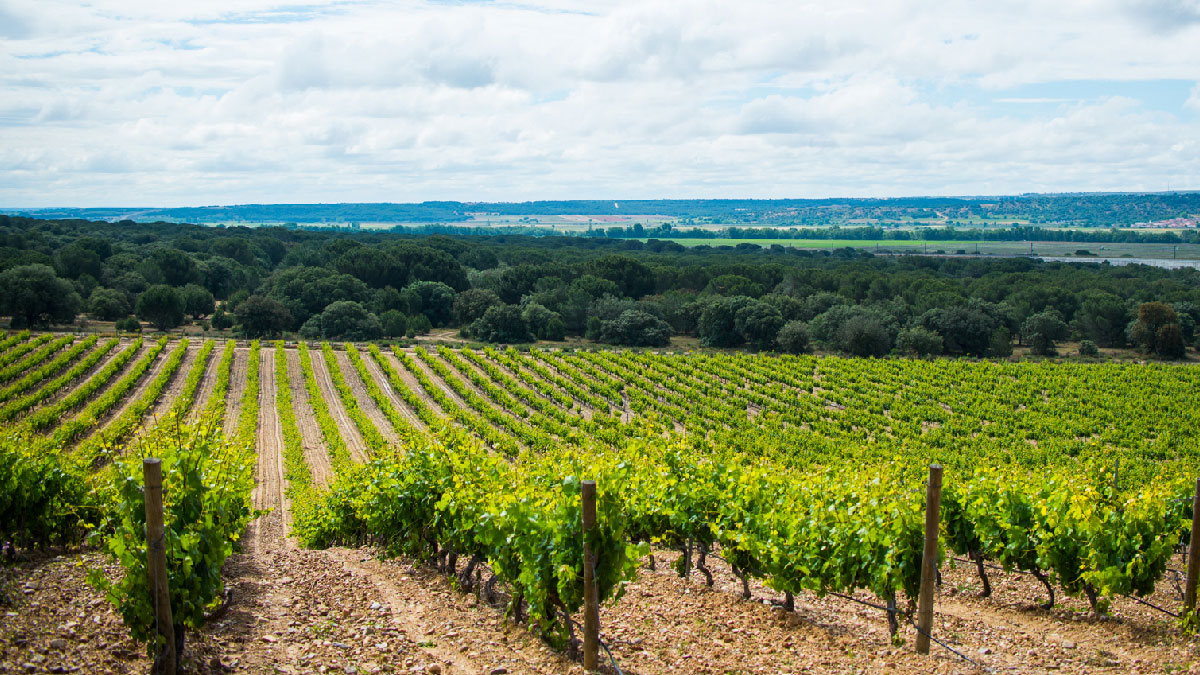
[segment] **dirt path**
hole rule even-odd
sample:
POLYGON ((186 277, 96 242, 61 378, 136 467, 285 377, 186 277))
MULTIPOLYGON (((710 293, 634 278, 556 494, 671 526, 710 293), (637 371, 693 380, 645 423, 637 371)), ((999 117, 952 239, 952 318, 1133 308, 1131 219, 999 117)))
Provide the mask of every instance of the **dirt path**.
POLYGON ((252 494, 254 509, 271 510, 250 523, 245 540, 247 552, 257 557, 283 546, 290 523, 289 506, 283 492, 283 466, 282 455, 284 444, 276 402, 276 387, 273 349, 260 349, 259 421, 257 439, 256 485, 252 494))
POLYGON ((465 594, 453 589, 447 578, 404 560, 380 560, 364 549, 335 548, 326 552, 341 560, 345 568, 353 574, 369 578, 384 599, 384 604, 393 611, 394 620, 401 630, 441 664, 443 672, 486 675, 490 673, 553 674, 567 673, 583 675, 582 667, 549 648, 523 626, 516 626, 504 617, 501 610, 479 602, 473 594, 465 594))
MULTIPOLYGON (((223 434, 228 437, 233 434, 236 430, 240 408, 240 402, 247 386, 247 370, 250 348, 235 348, 234 358, 230 368, 232 368, 223 421, 223 434)), ((273 363, 262 362, 260 366, 260 387, 264 368, 269 368, 273 370, 273 363)), ((273 396, 269 402, 274 403, 273 396)))
MULTIPOLYGON (((326 362, 326 367, 338 367, 343 378, 353 393, 358 406, 375 426, 389 443, 393 445, 400 445, 400 441, 395 432, 391 423, 369 395, 363 382, 346 353, 342 351, 335 351, 335 363, 326 362)), ((384 391, 390 394, 390 387, 387 383, 376 380, 377 384, 381 384, 384 391)))
POLYGON ((219 378, 219 367, 224 349, 223 344, 217 343, 212 351, 204 374, 195 396, 192 408, 187 417, 189 422, 195 422, 203 412, 211 399, 216 383, 219 378))
POLYGON ((328 455, 320 428, 315 418, 303 380, 298 350, 286 350, 288 378, 288 383, 277 383, 277 386, 291 385, 293 403, 306 461, 312 474, 314 486, 321 489, 328 487, 335 477, 328 455))
POLYGON ((245 553, 230 557, 225 573, 232 600, 229 614, 210 628, 206 645, 223 667, 254 673, 338 672, 343 673, 404 672, 436 674, 546 673, 581 672, 547 651, 526 630, 511 630, 525 658, 515 660, 505 620, 495 611, 464 602, 466 596, 450 591, 444 579, 399 564, 376 561, 369 551, 351 549, 301 550, 288 535, 289 506, 283 493, 282 430, 274 406, 275 383, 272 350, 264 350, 256 487, 253 498, 255 508, 273 510, 252 523, 246 537, 245 553), (454 629, 464 630, 447 613, 455 599, 474 625, 485 626, 478 641, 460 642, 454 629))
MULTIPOLYGON (((751 582, 752 600, 741 600, 741 584, 722 560, 708 558, 716 584, 709 589, 698 571, 683 580, 670 568, 678 553, 657 550, 657 572, 643 566, 620 602, 601 607, 602 638, 608 642, 622 670, 643 673, 671 673, 682 663, 693 673, 863 672, 942 673, 1014 672, 1031 673, 1070 672, 1168 672, 1196 661, 1200 647, 1195 639, 1183 640, 1168 618, 1124 599, 1114 600, 1113 617, 1105 620, 1088 619, 1084 600, 1069 599, 1053 612, 1032 608, 1042 586, 1028 576, 996 572, 992 579, 996 592, 992 598, 980 599, 973 567, 943 565, 943 586, 936 601, 934 635, 975 663, 934 644, 928 658, 914 653, 915 631, 902 621, 899 646, 891 644, 883 611, 836 596, 796 595, 796 612, 788 613, 778 607, 783 595, 751 582)), ((1161 592, 1155 604, 1174 605, 1169 592, 1161 592)), ((866 592, 857 594, 861 600, 878 605, 879 600, 866 592)))
POLYGON ((354 422, 350 417, 332 380, 323 352, 319 350, 310 350, 310 356, 316 380, 325 402, 331 414, 338 426, 339 432, 344 440, 354 462, 359 463, 365 463, 369 458, 371 451, 354 422))

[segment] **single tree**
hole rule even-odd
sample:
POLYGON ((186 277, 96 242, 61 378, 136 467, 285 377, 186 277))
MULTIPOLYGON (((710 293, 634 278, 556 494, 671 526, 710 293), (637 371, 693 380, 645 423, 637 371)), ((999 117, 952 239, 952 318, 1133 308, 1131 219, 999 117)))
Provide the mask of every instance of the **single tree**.
POLYGON ((326 339, 345 339, 357 341, 378 339, 382 335, 383 329, 378 318, 369 312, 359 303, 350 301, 338 301, 327 306, 320 316, 321 332, 326 339))
POLYGON ((1055 343, 1066 338, 1069 333, 1068 327, 1057 310, 1053 309, 1049 309, 1029 316, 1022 325, 1022 339, 1029 345, 1032 354, 1048 356, 1057 354, 1055 343))
POLYGON ((490 307, 503 304, 498 295, 490 289, 474 288, 461 293, 454 299, 452 314, 455 321, 462 326, 467 326, 482 316, 490 307))
POLYGON ((859 314, 851 317, 839 328, 836 341, 839 349, 856 356, 883 356, 892 350, 892 336, 881 320, 877 317, 864 314, 859 314))
POLYGON ((471 325, 470 331, 471 337, 488 342, 519 343, 530 342, 532 338, 519 306, 512 305, 503 305, 490 307, 481 318, 477 320, 471 325))
POLYGON ((1138 318, 1129 331, 1131 339, 1149 354, 1163 355, 1164 349, 1168 352, 1174 353, 1179 351, 1174 336, 1178 334, 1178 342, 1182 344, 1182 331, 1179 327, 1177 314, 1172 306, 1159 302, 1147 302, 1138 306, 1138 318), (1163 330, 1172 325, 1176 326, 1174 330, 1163 330), (1169 340, 1171 344, 1162 344, 1163 339, 1169 340))
POLYGON ((185 311, 195 319, 210 315, 214 312, 215 302, 213 294, 205 287, 195 284, 188 284, 182 291, 185 307, 185 311))
POLYGON ((104 321, 114 321, 129 315, 131 308, 125 293, 116 289, 96 288, 88 298, 88 313, 97 319, 104 321))
POLYGON ((785 323, 781 313, 772 305, 764 302, 754 301, 739 309, 735 314, 735 327, 741 334, 746 343, 756 349, 764 350, 769 349, 774 345, 778 332, 785 323))
POLYGON ((534 337, 540 340, 550 339, 547 335, 552 321, 562 322, 561 316, 538 303, 530 302, 522 309, 522 316, 534 337))
POLYGON ((280 335, 291 327, 293 323, 293 316, 283 304, 273 298, 257 295, 247 297, 237 305, 236 314, 241 333, 245 336, 251 338, 273 337, 280 335))
POLYGON ((185 309, 184 300, 181 294, 176 288, 163 284, 149 287, 139 298, 136 307, 136 313, 139 318, 152 324, 160 331, 165 331, 178 326, 183 322, 185 309))
POLYGON ((70 282, 57 277, 51 267, 38 264, 13 267, 0 274, 0 314, 12 315, 12 327, 17 328, 48 325, 52 323, 68 323, 73 321, 83 303, 70 282))
POLYGON ((404 337, 409 327, 406 316, 401 311, 394 309, 386 311, 379 315, 379 319, 382 327, 382 336, 390 338, 404 337))

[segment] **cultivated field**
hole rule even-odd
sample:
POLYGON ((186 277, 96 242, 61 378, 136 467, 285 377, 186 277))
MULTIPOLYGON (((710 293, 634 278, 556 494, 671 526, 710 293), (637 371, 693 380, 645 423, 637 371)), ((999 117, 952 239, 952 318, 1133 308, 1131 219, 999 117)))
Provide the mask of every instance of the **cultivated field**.
MULTIPOLYGON (((797 239, 693 238, 680 238, 669 239, 685 247, 703 246, 735 246, 746 243, 766 247, 777 244, 782 246, 803 249, 832 249, 849 247, 887 254, 936 253, 955 254, 960 251, 967 255, 1019 256, 1031 254, 1031 246, 1029 241, 926 240, 888 240, 878 241, 855 239, 797 239)), ((1101 243, 1085 242, 1033 241, 1032 251, 1035 256, 1062 256, 1075 257, 1077 251, 1086 250, 1094 257, 1109 258, 1120 258, 1200 260, 1200 244, 1101 243)), ((1085 261, 1087 256, 1077 256, 1085 261)))
MULTIPOLYGON (((575 516, 563 482, 590 476, 600 481, 602 524, 623 535, 604 549, 636 556, 636 577, 611 584, 624 592, 601 609, 601 635, 623 673, 978 672, 1197 672, 1200 644, 1179 630, 1180 588, 1200 430, 1200 371, 1190 366, 875 360, 733 354, 421 348, 16 335, 0 343, 0 424, 29 435, 33 452, 60 453, 71 469, 99 476, 161 419, 218 420, 229 436, 251 430, 257 459, 253 505, 262 510, 224 571, 231 602, 193 641, 191 669, 202 672, 580 673, 581 667, 503 614, 504 603, 545 627, 566 626, 553 599, 540 607, 538 592, 567 593, 574 571, 530 562, 533 548, 554 560, 553 538, 513 541, 575 516), (915 594, 923 522, 925 470, 932 461, 945 465, 941 575, 931 656, 913 654, 914 630, 902 616, 893 638, 883 604, 906 610, 915 594), (422 554, 379 560, 383 546, 422 554), (401 542, 401 532, 421 532, 416 542, 401 542)), ((116 572, 100 553, 31 554, 2 573, 9 606, 0 621, 0 672, 144 672, 148 662, 76 563, 116 572)))

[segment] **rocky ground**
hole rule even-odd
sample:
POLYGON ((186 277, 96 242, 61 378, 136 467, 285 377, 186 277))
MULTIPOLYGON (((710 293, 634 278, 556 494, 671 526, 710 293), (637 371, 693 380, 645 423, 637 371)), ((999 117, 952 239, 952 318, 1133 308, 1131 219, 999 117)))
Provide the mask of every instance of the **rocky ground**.
MULTIPOLYGON (((900 645, 890 642, 883 612, 839 597, 797 596, 795 613, 777 607, 780 595, 754 585, 752 601, 741 600, 739 582, 714 560, 715 586, 707 588, 700 573, 681 580, 667 564, 674 554, 659 552, 656 572, 644 567, 619 603, 601 608, 602 635, 622 672, 631 674, 710 673, 965 673, 982 672, 1161 673, 1200 672, 1200 643, 1177 632, 1170 616, 1128 600, 1117 598, 1108 617, 1090 617, 1084 603, 1070 598, 1050 612, 1037 607, 1045 590, 1022 575, 994 573, 994 597, 981 600, 973 567, 946 568, 933 633, 963 656, 935 645, 930 656, 914 654, 912 629, 902 628, 900 645)), ((226 566, 230 608, 202 631, 188 633, 184 665, 187 673, 429 673, 433 674, 582 673, 582 668, 471 594, 459 593, 431 569, 402 560, 382 560, 370 549, 301 550, 273 535, 268 527, 226 566)), ((151 664, 142 647, 132 642, 111 605, 85 581, 89 568, 112 576, 119 572, 96 552, 35 555, 3 569, 4 614, 0 626, 0 673, 145 673, 151 664)), ((1172 587, 1152 599, 1172 604, 1172 587)), ((604 671, 615 672, 606 657, 604 671)))

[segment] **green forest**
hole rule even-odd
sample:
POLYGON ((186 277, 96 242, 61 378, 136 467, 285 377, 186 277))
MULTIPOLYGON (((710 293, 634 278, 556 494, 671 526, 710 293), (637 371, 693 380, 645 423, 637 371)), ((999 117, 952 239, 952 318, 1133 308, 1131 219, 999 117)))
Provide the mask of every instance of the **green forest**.
POLYGON ((1200 270, 1046 262, 1022 258, 878 257, 850 249, 809 251, 778 246, 684 247, 672 242, 599 237, 463 236, 275 228, 217 227, 190 224, 85 221, 0 216, 0 310, 15 328, 68 324, 80 320, 114 321, 121 330, 141 331, 143 322, 163 331, 191 322, 249 338, 291 336, 313 339, 369 340, 408 337, 447 327, 479 342, 518 343, 579 337, 600 344, 666 347, 674 336, 693 336, 701 346, 801 353, 816 348, 859 356, 910 355, 1008 356, 1016 344, 1050 356, 1062 341, 1079 340, 1085 357, 1101 348, 1135 347, 1156 358, 1183 358, 1196 345, 1200 306, 1200 270))

